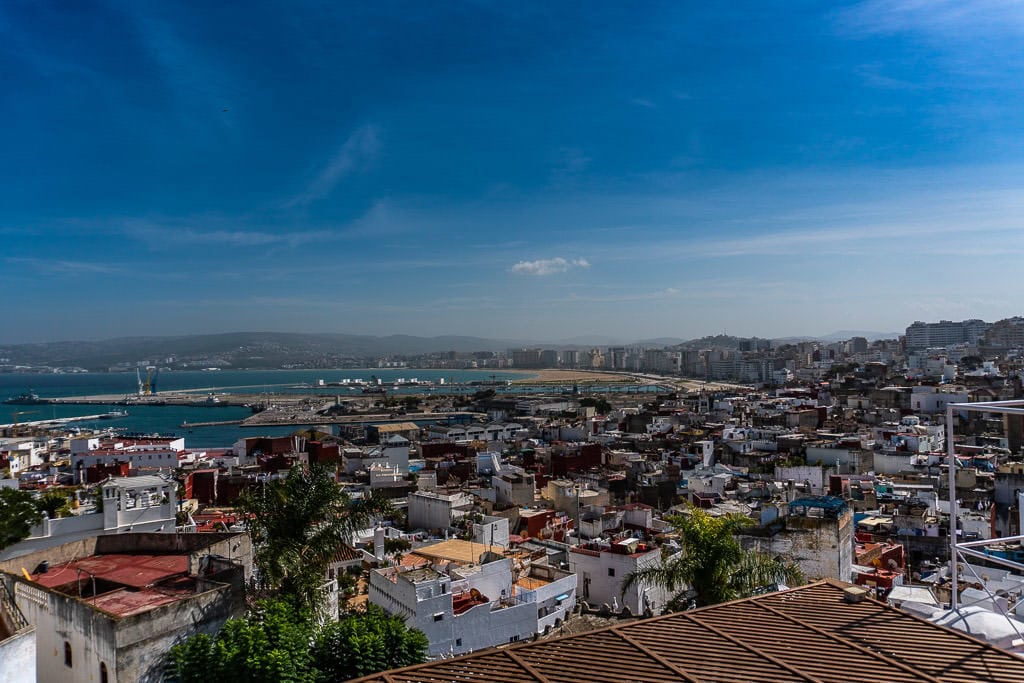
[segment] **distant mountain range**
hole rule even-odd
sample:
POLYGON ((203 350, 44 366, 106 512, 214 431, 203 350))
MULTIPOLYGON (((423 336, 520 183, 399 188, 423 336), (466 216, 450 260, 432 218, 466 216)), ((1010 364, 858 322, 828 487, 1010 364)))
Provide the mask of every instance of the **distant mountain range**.
MULTIPOLYGON (((741 338, 722 335, 690 340, 668 337, 629 341, 597 336, 584 336, 552 342, 520 340, 501 340, 467 336, 422 337, 407 335, 378 336, 346 334, 316 334, 265 332, 236 332, 232 333, 161 337, 128 337, 97 341, 69 341, 25 344, 0 345, 0 367, 21 366, 80 367, 97 370, 144 361, 157 365, 171 365, 181 367, 211 365, 244 368, 280 367, 286 363, 315 367, 332 367, 349 360, 386 356, 407 356, 446 352, 493 352, 525 347, 568 348, 616 346, 676 347, 737 346, 741 338)), ((860 331, 839 331, 823 337, 796 337, 778 340, 792 343, 805 340, 838 341, 861 335, 870 339, 898 337, 898 333, 884 333, 860 331)))

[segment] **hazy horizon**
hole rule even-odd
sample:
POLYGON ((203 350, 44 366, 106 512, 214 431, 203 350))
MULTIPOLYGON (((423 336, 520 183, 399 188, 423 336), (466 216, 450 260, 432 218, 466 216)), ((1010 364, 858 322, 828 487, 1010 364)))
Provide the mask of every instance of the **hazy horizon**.
POLYGON ((332 335, 377 338, 409 337, 417 339, 473 338, 494 342, 507 342, 511 344, 572 346, 577 345, 611 345, 675 341, 684 342, 719 336, 730 336, 738 338, 754 338, 780 340, 793 339, 846 340, 856 336, 866 336, 869 340, 886 339, 895 339, 902 335, 902 331, 883 332, 875 330, 837 330, 821 334, 790 334, 777 337, 769 337, 762 335, 733 335, 723 332, 711 332, 693 337, 679 337, 675 335, 657 335, 649 337, 638 337, 603 335, 577 335, 565 338, 504 338, 479 335, 419 335, 402 332, 377 335, 363 335, 340 331, 309 332, 303 331, 255 330, 224 330, 215 332, 204 332, 175 335, 131 335, 111 337, 73 338, 63 338, 22 342, 0 341, 0 346, 16 346, 28 344, 100 343, 134 339, 168 340, 172 339, 211 336, 294 334, 302 336, 332 335))
POLYGON ((4 164, 0 186, 0 291, 6 293, 0 343, 195 334, 250 330, 554 340, 578 337, 822 336, 838 330, 900 331, 913 321, 1018 316, 1024 212, 1024 6, 1007 3, 897 0, 787 5, 680 3, 302 3, 110 3, 97 0, 78 3, 19 2, 0 5, 4 164))

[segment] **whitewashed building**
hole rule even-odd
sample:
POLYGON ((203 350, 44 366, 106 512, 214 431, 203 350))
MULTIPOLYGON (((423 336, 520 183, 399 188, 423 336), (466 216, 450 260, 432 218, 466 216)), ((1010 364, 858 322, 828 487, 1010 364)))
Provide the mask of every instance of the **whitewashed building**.
POLYGON ((622 588, 624 579, 633 572, 645 567, 660 564, 662 551, 656 547, 644 545, 634 538, 613 542, 597 541, 584 545, 570 547, 569 558, 570 569, 577 577, 581 599, 593 605, 608 605, 616 610, 626 607, 636 616, 648 610, 656 614, 672 596, 660 587, 637 583, 624 593, 622 588))
MULTIPOLYGON (((529 559, 502 556, 492 552, 480 554, 478 562, 464 562, 437 557, 416 561, 416 554, 405 557, 400 566, 374 570, 370 576, 369 600, 387 612, 405 617, 409 626, 422 630, 429 640, 429 657, 447 656, 529 639, 559 626, 569 617, 575 602, 576 576, 545 564, 532 564, 529 559)), ((448 540, 445 545, 455 547, 458 555, 471 543, 448 540)))

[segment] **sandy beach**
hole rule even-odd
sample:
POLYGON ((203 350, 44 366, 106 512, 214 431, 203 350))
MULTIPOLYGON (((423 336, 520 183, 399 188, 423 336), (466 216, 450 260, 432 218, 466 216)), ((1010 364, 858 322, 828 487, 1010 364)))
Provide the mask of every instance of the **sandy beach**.
POLYGON ((637 383, 637 379, 625 374, 596 371, 547 369, 539 370, 518 370, 514 372, 523 374, 522 378, 513 380, 513 383, 522 384, 553 383, 637 383))

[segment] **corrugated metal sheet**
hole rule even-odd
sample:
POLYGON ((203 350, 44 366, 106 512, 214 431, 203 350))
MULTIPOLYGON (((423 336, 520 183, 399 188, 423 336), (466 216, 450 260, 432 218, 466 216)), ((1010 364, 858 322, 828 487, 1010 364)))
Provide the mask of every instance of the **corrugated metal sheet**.
POLYGON ((961 633, 935 625, 872 599, 847 604, 842 594, 847 583, 825 581, 794 589, 692 611, 647 619, 577 635, 505 647, 378 674, 358 680, 368 682, 437 683, 502 681, 507 683, 648 682, 734 683, 741 682, 776 683, 868 683, 969 682, 1018 683, 1024 681, 1024 660, 961 633))

